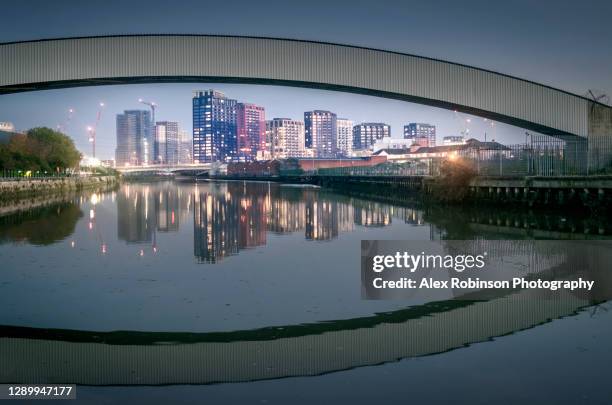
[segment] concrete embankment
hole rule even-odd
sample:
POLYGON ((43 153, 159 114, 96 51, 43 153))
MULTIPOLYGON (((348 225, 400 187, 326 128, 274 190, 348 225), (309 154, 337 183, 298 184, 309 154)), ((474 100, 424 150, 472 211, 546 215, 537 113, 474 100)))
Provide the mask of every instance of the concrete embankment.
POLYGON ((564 176, 562 177, 532 177, 508 178, 476 178, 471 181, 469 187, 469 199, 477 202, 517 205, 516 204, 531 206, 558 207, 612 208, 612 176, 564 176))
POLYGON ((43 195, 50 195, 72 191, 88 190, 93 189, 106 189, 117 185, 119 181, 117 177, 110 176, 93 177, 76 177, 14 180, 8 181, 0 181, 0 201, 14 201, 22 198, 37 197, 43 195))
POLYGON ((464 204, 473 205, 522 205, 527 207, 595 209, 609 209, 612 205, 612 176, 604 175, 600 176, 524 177, 481 177, 452 179, 422 176, 352 176, 330 175, 303 175, 301 176, 249 177, 223 177, 216 180, 274 181, 284 183, 313 184, 363 196, 373 195, 378 198, 390 201, 417 200, 434 203, 464 204))

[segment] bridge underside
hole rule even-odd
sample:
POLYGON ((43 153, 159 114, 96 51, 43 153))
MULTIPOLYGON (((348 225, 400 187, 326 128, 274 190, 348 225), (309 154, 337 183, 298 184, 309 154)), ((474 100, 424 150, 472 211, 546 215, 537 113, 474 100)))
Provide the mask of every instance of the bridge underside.
POLYGON ((31 83, 26 85, 21 85, 0 87, 0 95, 21 92, 59 89, 75 87, 159 83, 229 83, 261 85, 271 85, 325 90, 345 92, 404 101, 460 112, 489 119, 565 140, 577 140, 582 139, 586 137, 517 118, 460 104, 456 104, 434 99, 383 91, 347 86, 330 84, 272 79, 208 76, 138 76, 136 77, 122 77, 103 79, 98 78, 92 79, 31 83))
POLYGON ((507 75, 474 67, 402 53, 345 45, 306 41, 251 37, 188 35, 136 35, 122 36, 70 38, 0 44, 0 94, 80 86, 162 82, 217 82, 280 85, 341 91, 401 100, 467 113, 559 138, 573 140, 588 139, 588 156, 584 158, 595 168, 612 159, 612 115, 612 108, 561 90, 507 75))

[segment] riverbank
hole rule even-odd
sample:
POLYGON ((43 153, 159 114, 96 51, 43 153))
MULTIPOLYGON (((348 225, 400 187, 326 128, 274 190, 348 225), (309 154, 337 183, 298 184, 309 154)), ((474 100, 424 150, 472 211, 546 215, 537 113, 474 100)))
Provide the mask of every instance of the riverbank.
POLYGON ((45 197, 68 192, 86 190, 106 190, 114 187, 119 184, 119 178, 112 176, 92 176, 90 177, 75 177, 15 180, 0 182, 0 205, 4 205, 8 202, 12 203, 22 199, 45 197))
POLYGON ((608 210, 612 205, 612 176, 514 177, 475 177, 455 175, 448 177, 402 176, 379 176, 303 175, 301 176, 277 176, 271 177, 219 176, 210 180, 271 181, 292 184, 312 184, 364 197, 372 196, 377 199, 389 202, 401 202, 405 201, 434 203, 446 205, 471 206, 477 205, 490 206, 511 206, 516 207, 570 210, 608 210))

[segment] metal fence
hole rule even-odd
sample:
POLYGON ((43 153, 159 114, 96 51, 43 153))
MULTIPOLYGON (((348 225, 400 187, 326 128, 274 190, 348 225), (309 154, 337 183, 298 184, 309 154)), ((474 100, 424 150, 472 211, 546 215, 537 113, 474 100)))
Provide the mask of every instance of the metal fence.
POLYGON ((322 175, 335 176, 339 175, 348 176, 418 176, 431 175, 434 170, 431 160, 422 160, 424 161, 405 163, 386 163, 373 166, 349 167, 343 167, 322 169, 318 169, 310 173, 317 175, 322 175))
POLYGON ((464 160, 478 175, 493 176, 552 176, 589 175, 588 146, 586 141, 575 141, 549 140, 544 142, 537 142, 515 145, 504 145, 497 150, 469 150, 464 153, 459 153, 458 158, 464 160))
POLYGON ((383 176, 432 176, 439 175, 442 166, 448 161, 460 163, 471 168, 477 174, 483 176, 562 176, 612 174, 612 137, 595 140, 572 138, 565 140, 542 136, 534 136, 525 144, 507 145, 498 144, 494 147, 482 148, 459 148, 440 153, 436 156, 404 159, 401 163, 388 162, 380 165, 365 167, 343 167, 317 170, 315 174, 324 175, 383 176))
POLYGON ((565 176, 607 174, 612 173, 612 142, 608 140, 590 140, 574 138, 564 140, 547 137, 534 137, 531 141, 524 144, 512 145, 503 145, 497 150, 470 150, 463 154, 459 153, 459 157, 472 166, 477 174, 488 176, 565 176))

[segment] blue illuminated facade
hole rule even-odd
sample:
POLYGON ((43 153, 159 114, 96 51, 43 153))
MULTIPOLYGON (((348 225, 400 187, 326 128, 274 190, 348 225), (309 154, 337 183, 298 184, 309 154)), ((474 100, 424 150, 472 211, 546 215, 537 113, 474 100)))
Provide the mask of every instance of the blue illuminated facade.
POLYGON ((192 105, 193 109, 193 157, 194 163, 205 163, 218 161, 227 162, 237 160, 236 100, 227 98, 223 93, 212 90, 195 92, 192 105))

